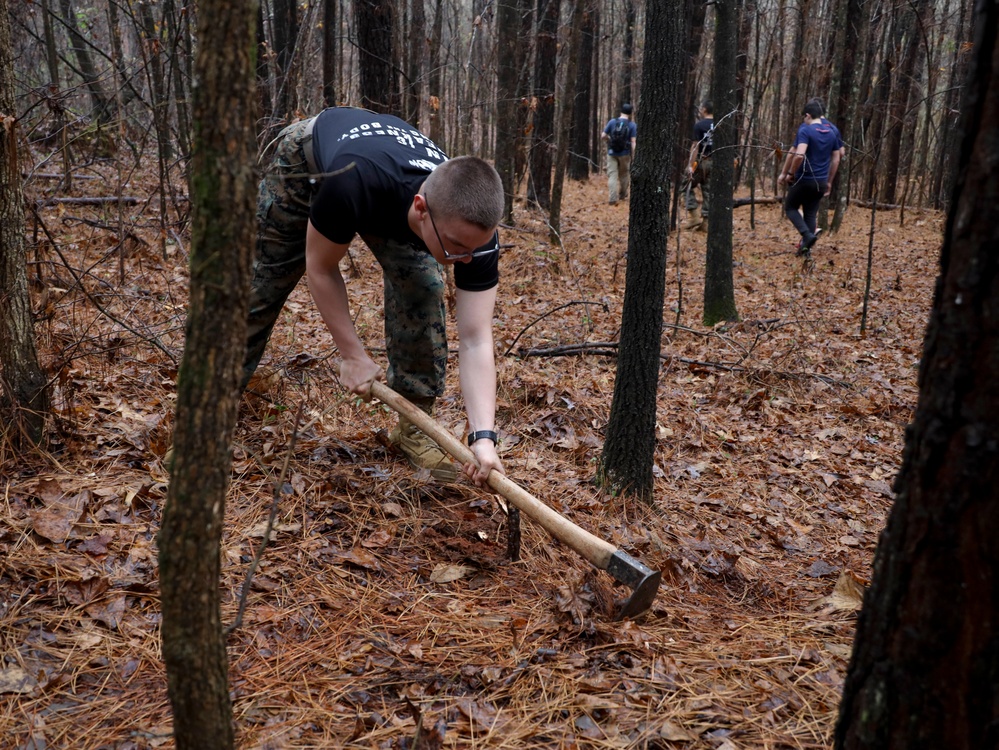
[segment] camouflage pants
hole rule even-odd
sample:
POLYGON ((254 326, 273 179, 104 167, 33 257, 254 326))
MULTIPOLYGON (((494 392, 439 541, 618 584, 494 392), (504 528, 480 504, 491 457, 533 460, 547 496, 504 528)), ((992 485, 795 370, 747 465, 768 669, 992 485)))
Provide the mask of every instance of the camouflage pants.
MULTIPOLYGON (((318 179, 311 175, 306 160, 305 147, 311 137, 308 120, 286 127, 277 138, 275 153, 260 183, 257 208, 258 234, 251 286, 249 321, 242 387, 246 385, 260 361, 273 328, 287 299, 306 271, 305 242, 311 202, 318 189, 318 179)), ((390 387, 407 397, 421 399, 437 397, 443 392, 448 349, 445 324, 444 294, 445 286, 441 267, 428 252, 409 243, 372 237, 363 237, 382 269, 384 282, 384 329, 388 363, 387 380, 390 387)))
POLYGON ((711 158, 707 157, 702 159, 698 164, 694 173, 689 179, 689 183, 683 186, 686 196, 686 210, 694 210, 699 206, 693 189, 700 186, 702 197, 701 211, 703 217, 707 217, 709 213, 711 198, 710 180, 711 170, 711 158))

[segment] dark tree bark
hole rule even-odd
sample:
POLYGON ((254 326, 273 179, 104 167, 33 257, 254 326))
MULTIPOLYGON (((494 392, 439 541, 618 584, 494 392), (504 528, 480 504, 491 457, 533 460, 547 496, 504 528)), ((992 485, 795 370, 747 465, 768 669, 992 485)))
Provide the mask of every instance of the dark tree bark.
POLYGON ((337 2, 333 0, 327 0, 323 5, 323 22, 322 81, 323 101, 326 107, 336 106, 339 102, 339 96, 337 90, 337 82, 338 62, 340 50, 337 40, 337 27, 339 22, 337 14, 337 2))
POLYGON ((567 54, 563 92, 563 102, 559 111, 558 136, 557 141, 549 218, 549 240, 555 245, 561 244, 561 203, 569 152, 572 108, 575 91, 576 72, 579 60, 579 46, 584 12, 586 0, 575 0, 569 32, 569 37, 565 47, 567 54))
POLYGON ((290 122, 297 107, 295 66, 296 45, 299 26, 296 0, 273 0, 273 35, 275 71, 277 90, 274 105, 273 118, 276 128, 283 127, 290 122))
POLYGON ((520 45, 518 39, 521 28, 518 0, 500 0, 497 4, 497 113, 496 128, 497 134, 495 166, 502 180, 504 191, 504 215, 506 224, 513 224, 513 199, 516 192, 515 153, 517 142, 518 103, 516 97, 520 61, 519 56, 520 45))
MULTIPOLYGON (((673 184, 679 184, 684 169, 687 163, 689 151, 683 145, 689 145, 693 125, 697 119, 700 92, 699 87, 699 56, 703 36, 706 5, 702 0, 684 0, 683 30, 682 37, 685 41, 684 55, 685 71, 680 97, 683 103, 680 111, 679 126, 676 138, 680 147, 674 150, 673 162, 671 175, 673 184)), ((675 219, 680 194, 678 190, 672 202, 671 211, 671 226, 675 226, 675 219)))
POLYGON ((442 83, 443 78, 440 52, 442 41, 443 13, 443 0, 436 0, 430 43, 429 60, 430 71, 428 80, 429 90, 430 118, 430 136, 435 143, 448 151, 448 146, 445 142, 445 137, 442 95, 443 94, 442 83))
POLYGON ((592 81, 592 61, 595 47, 594 33, 595 5, 590 1, 584 9, 580 40, 579 63, 577 70, 575 92, 573 98, 568 175, 570 179, 585 180, 589 178, 591 161, 590 154, 591 125, 590 121, 592 81))
POLYGON ((530 152, 530 178, 528 186, 528 198, 534 201, 544 210, 550 209, 551 185, 551 173, 553 164, 557 41, 560 3, 556 0, 538 0, 537 10, 538 22, 535 50, 535 74, 534 95, 536 103, 533 117, 532 146, 530 152))
POLYGON ((518 40, 518 53, 519 67, 516 94, 517 105, 517 139, 514 170, 518 189, 523 180, 526 172, 528 151, 530 146, 532 110, 531 105, 531 43, 534 37, 534 0, 517 0, 521 24, 518 40))
POLYGON ((906 8, 897 22, 893 46, 889 53, 890 59, 899 61, 898 67, 892 71, 891 87, 889 98, 884 148, 877 168, 880 173, 879 179, 882 185, 880 200, 890 204, 895 203, 899 177, 903 136, 911 127, 907 128, 907 122, 913 122, 909 112, 909 103, 920 38, 918 33, 917 16, 925 4, 925 0, 919 0, 906 8))
POLYGON ((87 41, 80 32, 71 0, 60 0, 60 7, 65 27, 69 36, 72 50, 76 58, 79 71, 90 96, 92 104, 93 115, 98 122, 103 124, 109 122, 112 118, 114 110, 113 102, 108 98, 100 84, 100 75, 91 56, 87 41))
POLYGON ((227 674, 227 657, 220 613, 220 540, 231 467, 230 444, 236 420, 248 309, 250 268, 255 229, 256 182, 254 178, 256 147, 253 135, 255 90, 253 62, 255 6, 243 0, 202 0, 199 36, 193 109, 196 135, 191 166, 192 225, 189 304, 185 351, 179 372, 173 461, 168 497, 158 541, 163 618, 162 637, 177 750, 230 750, 234 742, 227 674))
POLYGON ((945 231, 941 265, 919 373, 919 401, 913 422, 907 432, 901 471, 896 482, 896 500, 876 553, 872 579, 859 620, 835 735, 837 750, 910 750, 914 749, 980 750, 999 747, 999 413, 999 253, 999 229, 993 219, 999 188, 995 178, 999 141, 999 3, 978 3, 975 59, 964 102, 960 167, 945 231))
POLYGON ((411 7, 411 22, 406 35, 408 43, 407 81, 406 92, 406 115, 404 119, 417 127, 420 127, 421 106, 423 86, 423 79, 427 49, 426 40, 426 22, 424 0, 412 0, 411 7))
MULTIPOLYGON (((836 23, 838 48, 834 64, 835 68, 828 117, 840 129, 844 144, 852 143, 854 133, 859 131, 854 125, 857 109, 856 61, 859 42, 866 32, 868 14, 865 9, 863 0, 838 0, 836 23)), ((838 231, 846 211, 849 189, 849 179, 853 160, 848 158, 841 165, 830 196, 830 203, 835 207, 831 228, 833 232, 838 231)))
POLYGON ((703 321, 708 327, 722 321, 739 319, 734 296, 732 256, 734 158, 737 141, 736 131, 737 41, 740 0, 717 0, 715 4, 716 16, 715 55, 712 84, 712 100, 714 108, 715 122, 711 163, 711 207, 708 219, 708 228, 703 309, 703 321))
POLYGON ((633 169, 629 219, 628 255, 617 373, 605 444, 600 461, 599 480, 606 487, 626 492, 648 501, 652 497, 656 413, 669 222, 669 176, 678 125, 680 78, 673 73, 684 66, 683 0, 648 0, 641 95, 637 117, 643 145, 636 153, 633 169))
POLYGON ((267 42, 265 24, 263 12, 263 4, 258 2, 256 6, 256 23, 255 40, 257 49, 255 74, 256 86, 256 93, 260 115, 265 125, 261 129, 261 139, 263 143, 268 143, 276 132, 274 125, 270 118, 273 107, 272 81, 269 71, 269 63, 270 49, 267 42))
POLYGON ((402 116, 398 82, 393 65, 393 26, 394 2, 390 0, 355 0, 354 7, 358 41, 361 106, 376 112, 402 116))
POLYGON ((933 190, 935 208, 943 207, 950 198, 953 184, 957 178, 957 166, 960 144, 960 132, 959 123, 960 113, 961 83, 965 80, 971 47, 964 42, 972 36, 966 30, 969 25, 966 12, 966 3, 959 0, 959 16, 956 38, 951 57, 949 85, 945 95, 941 128, 944 135, 940 140, 933 190))
POLYGON ((7 432, 8 426, 15 426, 9 434, 15 445, 21 436, 33 443, 39 443, 43 435, 44 422, 49 409, 46 380, 38 361, 26 272, 24 204, 18 158, 17 139, 18 130, 14 96, 14 71, 11 34, 7 0, 0 0, 0 416, 5 426, 0 428, 0 434, 7 432))
POLYGON ((182 157, 186 158, 190 156, 191 127, 188 100, 188 89, 185 83, 184 70, 181 62, 185 57, 189 35, 188 13, 178 14, 175 0, 164 0, 164 16, 166 20, 169 46, 171 53, 171 80, 174 92, 173 99, 176 111, 177 127, 177 138, 182 157))
POLYGON ((619 110, 615 110, 622 104, 628 102, 633 103, 634 96, 633 85, 635 62, 635 29, 637 18, 635 0, 624 0, 625 24, 625 32, 622 53, 622 65, 618 95, 620 101, 611 103, 616 116, 619 110))

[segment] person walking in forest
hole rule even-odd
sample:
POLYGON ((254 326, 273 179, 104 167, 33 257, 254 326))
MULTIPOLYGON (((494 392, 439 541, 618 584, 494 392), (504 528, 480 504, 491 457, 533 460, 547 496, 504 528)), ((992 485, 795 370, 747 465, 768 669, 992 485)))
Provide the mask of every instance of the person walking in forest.
MULTIPOLYGON (((497 230, 504 208, 503 186, 495 169, 481 158, 466 156, 452 159, 417 129, 399 118, 350 107, 335 107, 286 128, 276 137, 274 155, 259 186, 258 211, 259 224, 242 388, 246 387, 260 360, 285 301, 304 274, 311 294, 341 356, 340 381, 349 391, 368 398, 373 381, 386 379, 386 373, 368 354, 357 333, 349 309, 346 285, 339 266, 356 234, 365 242, 381 267, 384 280, 384 322, 388 385, 430 414, 444 387, 448 347, 445 324, 443 265, 454 266, 460 381, 470 430, 469 441, 479 466, 468 464, 463 471, 480 486, 492 470, 504 471, 496 450, 495 414, 496 384, 492 323, 498 278, 499 247, 497 230)), ((388 438, 416 468, 428 469, 434 478, 451 482, 459 469, 437 444, 403 416, 388 438)))
POLYGON ((706 100, 701 105, 698 113, 699 117, 694 125, 687 165, 685 172, 686 182, 686 208, 688 212, 688 221, 684 224, 684 229, 697 229, 706 230, 708 216, 710 205, 710 190, 711 156, 714 131, 713 108, 712 103, 706 100), (699 205, 693 189, 700 186, 702 199, 699 205))
POLYGON ((632 120, 633 106, 627 102, 621 105, 619 116, 610 120, 605 127, 601 135, 602 140, 607 141, 608 147, 607 167, 609 198, 609 204, 614 205, 619 199, 623 200, 627 197, 630 184, 630 169, 637 142, 637 125, 632 120))
POLYGON ((821 231, 816 225, 820 200, 829 194, 845 150, 838 128, 823 117, 823 109, 821 101, 812 98, 803 108, 803 122, 798 129, 794 144, 787 156, 778 183, 789 185, 784 204, 785 213, 801 236, 796 255, 808 257, 821 231))

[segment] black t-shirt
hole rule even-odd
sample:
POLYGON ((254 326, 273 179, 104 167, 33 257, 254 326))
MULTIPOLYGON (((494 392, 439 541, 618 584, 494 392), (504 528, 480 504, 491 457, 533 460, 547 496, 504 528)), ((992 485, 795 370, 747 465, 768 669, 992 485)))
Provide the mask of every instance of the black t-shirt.
MULTIPOLYGON (((310 206, 310 219, 317 230, 333 243, 348 244, 356 234, 404 242, 428 252, 425 243, 410 229, 407 217, 413 198, 430 172, 447 159, 443 151, 418 130, 399 118, 356 108, 340 107, 324 110, 317 118, 313 131, 313 150, 317 167, 324 176, 310 206)), ((492 288, 498 283, 498 253, 491 253, 454 266, 456 287, 468 291, 480 291, 492 288)))
POLYGON ((698 154, 702 159, 711 155, 713 143, 713 118, 705 118, 696 122, 693 131, 692 140, 699 143, 698 154))

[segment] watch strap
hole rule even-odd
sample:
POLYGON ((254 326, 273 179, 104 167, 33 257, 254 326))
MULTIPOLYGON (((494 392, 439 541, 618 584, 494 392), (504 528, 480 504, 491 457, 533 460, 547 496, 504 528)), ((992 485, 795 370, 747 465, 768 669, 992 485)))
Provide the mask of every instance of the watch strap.
POLYGON ((480 430, 472 432, 468 436, 468 445, 471 446, 477 441, 481 439, 490 439, 494 445, 498 444, 498 434, 492 430, 480 430))

